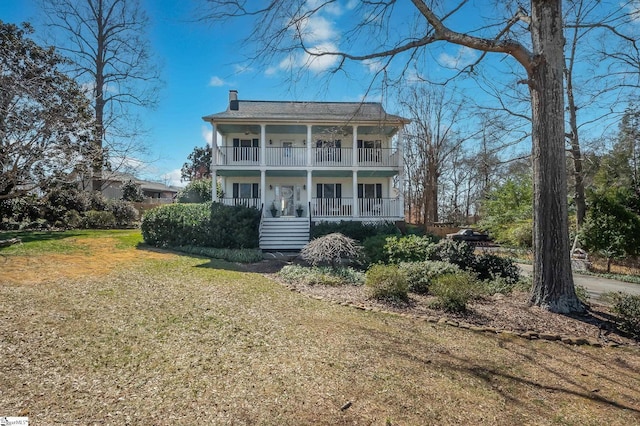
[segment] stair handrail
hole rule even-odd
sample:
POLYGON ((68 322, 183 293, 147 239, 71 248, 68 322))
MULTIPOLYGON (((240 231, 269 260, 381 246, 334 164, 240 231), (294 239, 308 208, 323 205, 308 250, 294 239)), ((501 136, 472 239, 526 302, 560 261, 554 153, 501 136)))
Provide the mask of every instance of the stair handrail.
POLYGON ((264 211, 264 203, 261 204, 260 213, 259 234, 259 241, 262 236, 263 225, 264 211))

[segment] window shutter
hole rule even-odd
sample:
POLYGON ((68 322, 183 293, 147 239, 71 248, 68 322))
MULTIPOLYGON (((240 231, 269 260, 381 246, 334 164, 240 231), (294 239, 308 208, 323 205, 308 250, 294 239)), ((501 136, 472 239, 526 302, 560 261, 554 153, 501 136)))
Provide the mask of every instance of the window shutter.
POLYGON ((378 183, 377 185, 376 183, 376 198, 382 198, 382 184, 378 183))
POLYGON ((237 148, 238 147, 240 146, 240 139, 238 138, 234 138, 233 141, 233 147, 237 148))
POLYGON ((317 186, 317 192, 316 194, 317 198, 323 198, 322 184, 318 183, 317 186))
POLYGON ((359 139, 361 140, 357 140, 357 148, 363 148, 363 140, 359 139))
POLYGON ((364 188, 363 184, 358 184, 358 189, 357 187, 358 194, 358 198, 362 199, 363 197, 364 199, 364 188))
POLYGON ((340 199, 341 197, 342 199, 341 188, 341 184, 336 184, 335 188, 336 198, 340 199))
POLYGON ((260 197, 259 192, 259 184, 255 183, 252 186, 252 194, 253 198, 258 198, 260 197))
POLYGON ((239 184, 237 183, 233 183, 233 198, 238 198, 239 196, 239 184))
POLYGON ((253 139, 252 144, 253 142, 253 147, 255 148, 259 147, 259 139, 255 138, 257 139, 253 139))

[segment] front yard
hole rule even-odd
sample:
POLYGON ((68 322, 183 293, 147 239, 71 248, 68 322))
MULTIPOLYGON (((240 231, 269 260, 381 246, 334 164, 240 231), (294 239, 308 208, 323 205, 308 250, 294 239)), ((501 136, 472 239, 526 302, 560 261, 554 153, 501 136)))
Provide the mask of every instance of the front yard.
POLYGON ((0 372, 0 416, 28 416, 31 424, 381 424, 528 424, 625 425, 637 423, 640 415, 640 352, 633 348, 597 348, 528 340, 506 335, 489 335, 380 312, 364 311, 309 298, 259 274, 242 272, 233 264, 138 247, 138 231, 104 231, 42 238, 0 251, 0 372))

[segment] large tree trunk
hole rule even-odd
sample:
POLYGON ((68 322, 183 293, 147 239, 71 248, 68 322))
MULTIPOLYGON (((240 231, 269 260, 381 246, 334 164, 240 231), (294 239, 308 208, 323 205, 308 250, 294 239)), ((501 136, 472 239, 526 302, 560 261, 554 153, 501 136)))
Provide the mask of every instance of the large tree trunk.
POLYGON ((560 0, 532 0, 531 32, 534 58, 529 77, 529 81, 532 104, 532 158, 534 178, 534 209, 533 245, 534 253, 532 303, 555 312, 567 313, 584 310, 575 293, 571 268, 568 228, 567 183, 564 144, 565 134, 564 129, 563 50, 564 40, 560 0))

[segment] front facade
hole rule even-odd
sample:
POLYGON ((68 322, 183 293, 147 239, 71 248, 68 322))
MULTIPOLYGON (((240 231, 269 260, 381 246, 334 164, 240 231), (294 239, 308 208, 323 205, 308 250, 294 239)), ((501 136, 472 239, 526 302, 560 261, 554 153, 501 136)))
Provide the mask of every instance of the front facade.
MULTIPOLYGON (((402 145, 399 135, 407 120, 394 115, 387 114, 379 103, 287 102, 255 101, 238 100, 236 91, 230 91, 228 110, 202 118, 213 126, 212 176, 221 180, 223 197, 217 201, 230 205, 241 204, 258 208, 262 211, 263 222, 260 228, 279 226, 280 239, 284 238, 283 230, 298 223, 347 220, 370 221, 398 221, 404 218, 402 193, 396 189, 401 186, 403 166, 402 145)), ((261 248, 267 248, 261 235, 261 248)))

